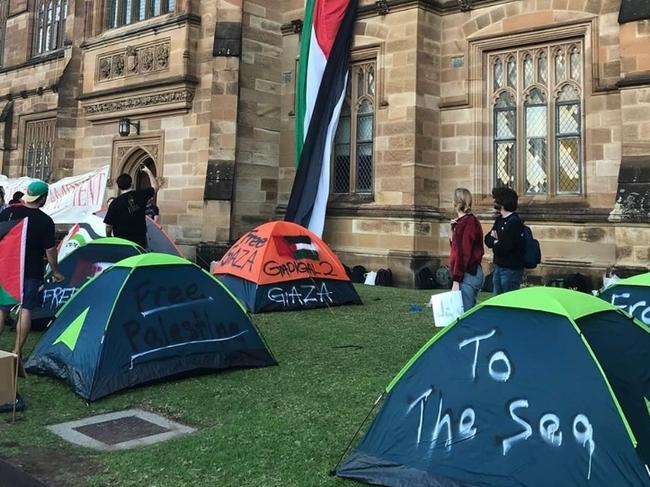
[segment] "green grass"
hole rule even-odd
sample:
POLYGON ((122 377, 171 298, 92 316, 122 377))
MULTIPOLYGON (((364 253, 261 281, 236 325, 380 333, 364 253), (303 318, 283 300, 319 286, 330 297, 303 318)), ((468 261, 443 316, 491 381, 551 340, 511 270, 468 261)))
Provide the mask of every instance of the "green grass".
MULTIPOLYGON (((229 371, 132 389, 88 405, 56 379, 32 376, 20 383, 20 391, 30 406, 15 424, 10 424, 10 415, 0 416, 0 455, 20 463, 34 452, 58 452, 62 465, 52 465, 51 475, 62 475, 67 485, 158 486, 317 486, 356 485, 328 475, 356 430, 384 388, 407 361, 435 332, 430 308, 425 307, 431 292, 359 286, 364 305, 300 312, 257 315, 253 319, 262 332, 279 363, 277 367, 229 371), (101 453, 70 446, 48 431, 44 426, 138 406, 198 428, 194 434, 149 447, 121 452, 101 453), (408 312, 411 304, 423 306, 420 313, 408 312)), ((0 349, 11 349, 14 333, 5 333, 0 339, 0 349)), ((34 332, 27 343, 30 351, 40 334, 34 332)))

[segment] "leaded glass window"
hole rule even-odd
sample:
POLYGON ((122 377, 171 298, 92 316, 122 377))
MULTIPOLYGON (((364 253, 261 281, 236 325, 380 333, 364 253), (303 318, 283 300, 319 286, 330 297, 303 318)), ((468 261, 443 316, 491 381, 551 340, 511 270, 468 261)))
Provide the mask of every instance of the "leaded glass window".
POLYGON ((491 98, 493 150, 493 174, 495 186, 509 186, 524 194, 539 195, 581 194, 583 190, 583 161, 582 108, 584 68, 582 42, 568 42, 557 44, 536 46, 494 53, 488 56, 490 78, 487 85, 491 87, 491 98))
POLYGON ((110 29, 130 24, 175 11, 176 7, 176 0, 108 0, 106 11, 106 28, 110 29))
POLYGON ((51 51, 62 47, 64 41, 65 27, 68 10, 67 0, 38 0, 35 5, 35 18, 34 41, 33 50, 34 54, 39 54, 51 51))
POLYGON ((0 66, 4 60, 4 54, 6 26, 8 12, 9 0, 0 0, 0 66))
POLYGON ((515 99, 512 93, 504 90, 499 96, 496 102, 494 111, 495 115, 495 119, 494 123, 495 129, 495 160, 496 182, 496 186, 511 186, 515 179, 516 169, 515 158, 516 148, 516 106, 515 99))
POLYGON ((52 168, 52 161, 53 149, 55 138, 55 119, 43 119, 45 120, 28 121, 25 126, 24 176, 41 179, 47 181, 49 178, 52 168))
POLYGON ((529 194, 543 194, 547 193, 548 186, 547 167, 547 139, 548 129, 546 96, 540 89, 534 88, 528 95, 525 102, 525 128, 526 132, 525 177, 525 192, 529 194))
POLYGON ((372 194, 374 183, 374 126, 376 85, 377 81, 376 72, 376 64, 374 60, 354 63, 351 66, 347 90, 346 99, 343 105, 335 137, 332 164, 332 192, 336 194, 372 194))

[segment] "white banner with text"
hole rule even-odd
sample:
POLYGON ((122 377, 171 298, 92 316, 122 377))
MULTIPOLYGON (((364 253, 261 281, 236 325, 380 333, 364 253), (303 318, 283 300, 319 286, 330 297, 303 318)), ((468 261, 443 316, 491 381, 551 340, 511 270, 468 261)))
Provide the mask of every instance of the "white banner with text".
MULTIPOLYGON (((49 192, 47 201, 43 209, 53 220, 57 224, 72 224, 82 221, 88 216, 101 209, 103 204, 109 171, 109 166, 105 166, 97 170, 87 173, 62 179, 49 185, 49 192)), ((0 184, 4 189, 7 204, 17 190, 26 193, 27 186, 34 179, 26 177, 15 179, 10 179, 0 174, 0 184)))

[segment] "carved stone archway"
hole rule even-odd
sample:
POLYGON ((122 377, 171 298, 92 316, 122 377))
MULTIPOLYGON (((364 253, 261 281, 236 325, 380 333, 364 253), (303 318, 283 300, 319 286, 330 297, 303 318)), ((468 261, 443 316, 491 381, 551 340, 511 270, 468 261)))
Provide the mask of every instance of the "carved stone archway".
POLYGON ((140 174, 140 167, 144 164, 150 168, 158 180, 159 184, 163 185, 164 182, 162 177, 163 157, 162 149, 163 145, 163 139, 162 135, 154 135, 152 136, 133 136, 116 138, 113 142, 113 146, 109 186, 116 190, 114 186, 114 181, 120 174, 125 173, 130 174, 133 178, 136 187, 142 187, 143 184, 148 186, 148 180, 145 175, 140 174))
POLYGON ((120 174, 129 174, 133 179, 135 189, 144 189, 151 186, 147 176, 140 170, 144 166, 148 167, 152 172, 155 177, 158 177, 158 172, 156 163, 149 152, 140 147, 133 149, 121 162, 120 174))

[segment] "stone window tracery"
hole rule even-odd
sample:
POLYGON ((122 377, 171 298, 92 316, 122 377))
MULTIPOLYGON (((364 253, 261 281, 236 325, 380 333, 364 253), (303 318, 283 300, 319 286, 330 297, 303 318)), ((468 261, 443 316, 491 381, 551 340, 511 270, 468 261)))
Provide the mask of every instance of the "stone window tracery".
POLYGON ((176 5, 176 0, 108 0, 106 8, 106 28, 110 29, 138 22, 175 11, 176 5))
POLYGON ((582 121, 584 64, 582 42, 577 41, 530 47, 493 53, 488 56, 490 97, 490 107, 492 114, 492 140, 493 176, 495 186, 508 186, 525 195, 578 195, 583 193, 583 146, 582 121))
POLYGON ((34 41, 33 50, 34 54, 40 54, 61 48, 64 42, 66 20, 68 12, 68 7, 67 0, 37 0, 35 4, 35 18, 34 41))
POLYGON ((41 179, 47 181, 52 170, 52 160, 55 137, 55 127, 56 119, 52 118, 25 122, 25 137, 24 166, 23 175, 28 177, 41 179))
POLYGON ((348 80, 347 91, 335 137, 332 164, 332 194, 372 194, 374 183, 374 158, 373 154, 374 138, 374 123, 376 103, 377 84, 377 69, 375 60, 370 61, 352 62, 348 80))
POLYGON ((6 30, 6 25, 8 12, 9 0, 0 0, 0 65, 2 65, 4 61, 5 36, 6 30))

